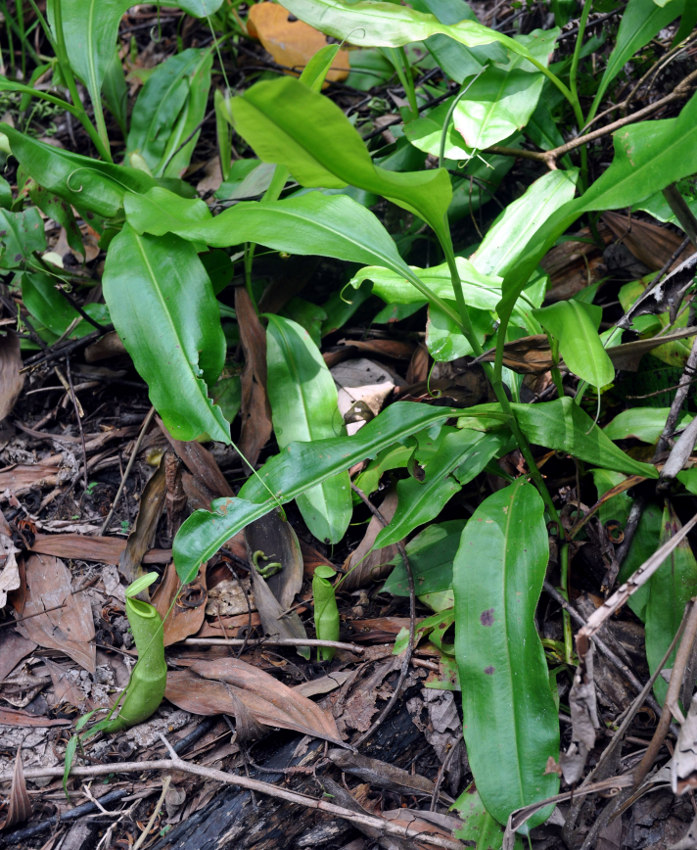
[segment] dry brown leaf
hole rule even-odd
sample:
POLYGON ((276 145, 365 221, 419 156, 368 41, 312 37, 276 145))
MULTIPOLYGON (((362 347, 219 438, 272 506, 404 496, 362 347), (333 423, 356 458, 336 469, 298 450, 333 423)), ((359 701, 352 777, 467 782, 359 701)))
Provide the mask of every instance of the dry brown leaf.
MULTIPOLYGON (((326 46, 326 37, 309 25, 299 20, 289 21, 289 13, 281 5, 263 1, 252 6, 250 10, 247 25, 249 35, 260 40, 267 52, 271 54, 276 62, 285 68, 301 71, 318 50, 326 46)), ((349 67, 349 56, 346 50, 340 49, 334 59, 326 80, 333 81, 344 80, 348 75, 349 67)), ((289 69, 285 73, 293 73, 289 69)))
MULTIPOLYGON (((126 539, 104 536, 88 536, 79 533, 49 534, 37 533, 31 545, 31 551, 41 554, 52 555, 63 558, 94 561, 107 564, 117 565, 126 546, 126 539)), ((153 549, 145 553, 143 557, 143 563, 168 563, 171 559, 171 550, 153 549)))
POLYGON ((11 412, 24 384, 24 376, 20 371, 22 364, 19 339, 15 331, 9 330, 0 335, 0 422, 11 412))
POLYGON ((18 566, 16 556, 20 551, 14 544, 11 534, 6 533, 0 529, 0 609, 5 607, 7 600, 7 593, 20 587, 20 579, 18 566))
POLYGON ((16 625, 19 631, 43 647, 57 650, 67 655, 92 674, 96 668, 96 649, 94 641, 94 626, 91 608, 88 599, 81 593, 73 593, 70 574, 63 562, 55 557, 31 555, 24 565, 24 586, 15 592, 13 601, 19 617, 24 619, 16 625))
POLYGON ((147 482, 140 499, 138 513, 132 529, 128 537, 125 549, 119 561, 119 571, 129 584, 143 574, 142 561, 145 553, 154 539, 159 519, 164 505, 166 480, 165 473, 165 464, 161 461, 157 469, 147 482))
POLYGON ((247 292, 242 286, 235 289, 235 308, 239 325, 240 343, 244 352, 245 364, 241 375, 242 395, 240 418, 241 422, 240 439, 238 443, 240 451, 252 466, 256 464, 261 450, 272 433, 271 413, 266 390, 267 371, 266 366, 266 334, 247 292))
POLYGON ((25 658, 33 652, 38 644, 19 634, 15 627, 0 629, 0 684, 5 680, 19 663, 25 658))
POLYGON ((261 552, 264 562, 272 561, 281 563, 281 569, 266 579, 266 583, 284 611, 290 608, 302 587, 304 570, 303 557, 297 536, 291 524, 281 517, 279 510, 275 509, 261 518, 249 524, 244 531, 249 551, 250 557, 256 552, 261 552))
POLYGON ((57 483, 57 477, 60 470, 60 460, 54 455, 35 464, 14 464, 0 470, 0 490, 8 490, 15 495, 23 495, 35 487, 52 486, 57 483))
POLYGON ((2 829, 25 822, 31 817, 32 811, 31 801, 27 790, 23 772, 23 767, 21 757, 21 749, 18 748, 15 760, 7 816, 4 822, 0 825, 0 829, 2 829))
POLYGON ((340 741, 340 735, 333 717, 308 699, 280 682, 267 673, 238 659, 225 658, 209 661, 198 661, 187 670, 169 672, 165 697, 177 706, 193 713, 208 715, 221 714, 234 714, 238 699, 256 722, 267 726, 288 729, 334 741, 340 741))
POLYGON ((177 455, 192 474, 203 483, 210 496, 207 507, 209 507, 210 499, 222 497, 230 497, 234 495, 233 491, 222 473, 215 458, 209 450, 196 441, 185 442, 174 439, 167 430, 161 420, 157 418, 156 420, 160 428, 177 455))
MULTIPOLYGON (((297 611, 284 608, 278 601, 264 579, 258 574, 256 570, 252 568, 251 575, 253 592, 256 607, 265 635, 270 637, 302 639, 307 637, 304 627, 297 611)), ((309 648, 302 646, 298 646, 296 651, 305 657, 309 658, 309 648)))
MULTIPOLYGON (((602 219, 617 239, 623 243, 636 259, 652 270, 658 270, 667 262, 679 247, 683 240, 680 236, 665 225, 653 223, 636 217, 610 211, 603 214, 602 219)), ((688 246, 671 268, 675 268, 693 252, 692 246, 688 246)))
POLYGON ((71 726, 73 721, 67 718, 60 718, 50 719, 46 717, 32 714, 28 712, 17 709, 0 708, 0 725, 6 726, 29 727, 58 727, 71 726))
POLYGON ((86 695, 78 686, 67 674, 69 671, 64 667, 52 661, 51 659, 45 658, 44 663, 48 671, 52 681, 53 687, 53 695, 48 700, 50 705, 53 706, 65 703, 77 707, 86 700, 86 695))
POLYGON ((207 596, 205 577, 205 567, 200 570, 196 579, 182 587, 173 564, 169 563, 161 580, 152 598, 152 603, 164 621, 163 629, 165 646, 171 645, 199 632, 204 621, 207 596), (174 606, 170 604, 176 599, 174 606))
MULTIPOLYGON (((391 567, 390 563, 398 553, 397 545, 391 545, 377 550, 371 551, 377 536, 384 526, 374 515, 368 525, 363 538, 357 547, 348 557, 344 563, 343 568, 347 574, 342 582, 342 590, 350 591, 371 584, 384 576, 391 567)), ((379 507, 380 512, 388 523, 393 518, 398 502, 396 491, 389 491, 379 507)))

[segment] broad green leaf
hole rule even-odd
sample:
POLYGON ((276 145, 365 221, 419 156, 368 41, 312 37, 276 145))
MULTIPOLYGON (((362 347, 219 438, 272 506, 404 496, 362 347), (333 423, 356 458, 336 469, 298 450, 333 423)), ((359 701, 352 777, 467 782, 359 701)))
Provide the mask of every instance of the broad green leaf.
MULTIPOLYGON (((428 311, 428 317, 426 327, 426 346, 433 359, 438 362, 447 362, 473 353, 473 348, 469 341, 448 316, 443 313, 438 307, 431 306, 428 311)), ((486 338, 492 334, 495 329, 494 317, 492 312, 487 312, 470 307, 468 311, 474 335, 482 346, 486 338)), ((454 300, 451 305, 456 309, 454 300)))
MULTIPOLYGON (((488 813, 474 784, 463 791, 454 803, 452 809, 456 810, 462 822, 461 826, 454 831, 455 837, 460 839, 466 846, 470 846, 478 850, 500 850, 503 844, 503 837, 504 833, 501 825, 488 813)), ((520 836, 516 834, 512 850, 523 850, 524 845, 520 836)))
MULTIPOLYGON (((650 578, 647 584, 648 596, 644 613, 646 632, 646 653, 650 671, 654 673, 675 635, 681 622, 686 604, 697 592, 697 564, 689 540, 683 540, 650 578)), ((666 502, 663 513, 659 545, 665 543, 679 531, 682 525, 670 503, 666 502)), ((659 675, 654 685, 654 692, 658 701, 662 704, 666 696, 667 682, 659 675)), ((671 669, 675 655, 675 651, 665 664, 666 668, 671 669)))
MULTIPOLYGON (((349 283, 357 289, 366 279, 373 283, 373 292, 389 304, 418 304, 425 300, 422 290, 414 287, 411 279, 407 279, 402 271, 383 263, 379 266, 370 266, 359 270, 349 283)), ((471 309, 489 312, 495 319, 501 292, 501 279, 494 275, 481 272, 471 260, 463 257, 455 257, 465 303, 471 309)), ((451 278, 446 262, 429 268, 411 267, 411 271, 427 287, 429 292, 441 298, 443 302, 452 304, 453 294, 451 278)), ((526 292, 525 300, 514 306, 513 315, 515 322, 522 327, 528 327, 527 313, 532 307, 540 305, 544 297, 546 278, 540 278, 537 285, 531 285, 526 292)), ((442 311, 452 324, 448 326, 436 318, 436 325, 443 328, 443 335, 458 333, 458 318, 453 305, 448 312, 442 311)), ((432 338, 436 329, 430 328, 432 338)), ((443 351, 444 359, 448 352, 443 351)))
POLYGON ((655 0, 630 0, 622 14, 614 48, 611 54, 597 90, 590 112, 591 116, 595 115, 608 87, 629 60, 657 34, 680 15, 685 4, 683 0, 675 0, 657 5, 655 0))
MULTIPOLYGON (((313 441, 345 434, 345 427, 338 410, 337 390, 330 373, 317 347, 303 328, 292 320, 271 314, 267 317, 267 390, 271 407, 274 430, 279 447, 283 448, 295 441, 313 441)), ((348 472, 342 472, 313 487, 297 497, 296 502, 309 529, 317 539, 336 544, 343 536, 352 516, 352 500, 348 472)))
POLYGON ((577 458, 599 467, 603 467, 630 475, 638 475, 654 479, 658 477, 658 472, 653 465, 636 461, 617 447, 579 406, 568 396, 554 401, 533 405, 515 403, 511 405, 520 426, 530 442, 559 451, 564 451, 577 458))
MULTIPOLYGON (((648 558, 652 556, 662 543, 661 536, 663 532, 663 511, 659 505, 649 502, 643 511, 628 553, 617 580, 618 585, 624 583, 648 558)), ((649 590, 648 583, 635 589, 628 601, 628 605, 640 620, 645 621, 649 590)))
MULTIPOLYGON (((404 128, 405 135, 412 145, 424 152, 436 156, 440 156, 445 120, 451 108, 454 98, 436 107, 427 113, 405 123, 404 128)), ((469 160, 472 156, 472 151, 465 147, 461 136, 456 130, 451 119, 446 132, 443 153, 444 158, 457 161, 462 160, 469 160)))
MULTIPOLYGON (((423 295, 412 286, 408 279, 383 266, 362 268, 351 279, 350 284, 357 289, 365 279, 373 283, 373 293, 389 304, 399 303, 404 304, 417 303, 424 300, 423 295)), ((476 309, 494 311, 500 295, 501 278, 481 271, 466 257, 456 257, 456 265, 460 277, 463 295, 468 306, 476 309)), ((446 262, 427 268, 411 267, 412 271, 427 285, 430 291, 444 299, 453 299, 453 292, 450 274, 446 262)))
POLYGON ((200 130, 205 116, 211 83, 211 73, 213 54, 211 50, 197 50, 191 58, 187 68, 183 72, 188 78, 188 94, 181 112, 176 122, 166 137, 166 143, 161 162, 155 172, 156 176, 177 177, 182 175, 189 165, 200 134, 200 130))
MULTIPOLYGON (((455 646, 462 692, 463 726, 468 758, 479 794, 489 813, 504 825, 511 811, 556 794, 560 779, 553 773, 545 773, 548 759, 559 760, 559 728, 542 645, 535 627, 534 617, 549 557, 548 539, 542 499, 533 486, 521 479, 486 498, 467 522, 453 566, 453 585, 455 596, 455 646)), ((551 812, 547 808, 527 822, 530 827, 545 820, 551 812)))
POLYGON ((252 242, 292 254, 328 256, 354 263, 387 267, 406 279, 421 292, 422 298, 437 304, 457 323, 459 315, 414 274, 398 253, 395 243, 377 218, 362 205, 345 195, 325 195, 316 191, 278 201, 242 202, 211 219, 207 219, 203 202, 193 201, 181 208, 186 211, 178 222, 175 216, 162 215, 169 194, 158 191, 143 196, 128 198, 127 215, 130 224, 139 232, 158 234, 173 232, 185 239, 206 243, 214 247, 226 247, 244 242, 252 242))
MULTIPOLYGON (((22 299, 24 305, 31 315, 53 334, 55 339, 64 333, 74 320, 79 319, 80 315, 74 307, 57 291, 55 279, 42 272, 20 274, 21 281, 22 299)), ((41 328, 34 327, 41 334, 41 328)))
POLYGON ((577 169, 551 171, 534 181, 518 199, 509 204, 488 230, 481 244, 470 258, 477 270, 484 274, 503 276, 513 269, 524 251, 529 240, 545 220, 554 216, 555 211, 573 198, 578 174, 577 169))
POLYGON ((583 303, 577 300, 566 300, 534 310, 533 314, 547 331, 558 341, 560 354, 569 370, 583 380, 596 387, 602 387, 612 382, 615 374, 614 367, 598 335, 598 330, 602 316, 602 309, 596 305, 583 303))
POLYGON ((697 172, 697 95, 693 95, 681 111, 677 118, 643 122, 617 131, 614 135, 615 154, 612 164, 604 173, 582 196, 563 205, 530 239, 518 264, 507 272, 502 283, 503 298, 498 308, 500 317, 505 321, 539 261, 560 235, 584 212, 627 207, 639 203, 672 183, 697 172))
POLYGON ((424 218, 438 235, 444 235, 446 226, 445 218, 451 199, 450 181, 446 171, 440 169, 415 172, 401 172, 389 171, 374 164, 362 139, 338 106, 321 94, 314 92, 295 78, 285 77, 259 83, 247 90, 244 95, 232 98, 229 105, 236 131, 248 141, 261 159, 286 166, 298 182, 307 187, 342 188, 349 184, 384 197, 424 218))
POLYGON ((225 0, 178 0, 178 2, 170 2, 168 0, 167 5, 177 6, 192 16, 202 18, 215 13, 222 5, 225 0))
MULTIPOLYGON (((658 440, 664 428, 670 409, 666 408, 633 407, 620 412, 610 423, 603 428, 604 433, 612 440, 625 439, 636 439, 652 444, 658 440)), ((694 417, 689 414, 683 414, 680 418, 678 430, 685 428, 694 417)))
POLYGON ((93 105, 97 109, 101 102, 101 88, 115 52, 119 22, 131 4, 128 0, 50 0, 47 7, 48 18, 53 32, 53 37, 58 43, 65 42, 68 60, 73 70, 86 85, 93 105), (57 24, 55 13, 56 3, 60 3, 60 11, 62 22, 62 35, 57 32, 57 24))
MULTIPOLYGON (((430 525, 406 544, 406 550, 413 576, 417 597, 429 593, 438 593, 452 589, 452 574, 453 562, 459 545, 464 523, 464 520, 452 520, 430 525)), ((404 563, 398 555, 392 562, 395 565, 382 590, 397 596, 409 596, 409 584, 404 563)))
POLYGON ((280 503, 291 501, 314 485, 349 469, 352 465, 375 455, 425 428, 440 425, 459 412, 453 408, 435 408, 415 403, 396 402, 352 436, 326 439, 310 443, 293 443, 264 464, 257 475, 250 477, 235 498, 215 500, 213 512, 198 510, 184 522, 174 541, 174 559, 179 577, 185 583, 193 578, 200 563, 212 556, 229 537, 241 530, 250 522, 266 514, 280 503))
MULTIPOLYGON (((56 26, 54 4, 60 1, 63 35, 67 49, 67 55, 71 66, 87 87, 93 104, 99 104, 102 86, 116 47, 119 23, 124 14, 132 4, 131 0, 51 0, 48 6, 48 18, 55 35, 56 26)), ((182 8, 191 14, 203 17, 218 9, 223 0, 172 0, 169 5, 182 8)))
POLYGON ((229 426, 219 408, 210 401, 206 385, 214 382, 222 369, 225 353, 225 340, 220 323, 218 306, 208 277, 192 245, 172 235, 157 237, 137 234, 127 223, 109 246, 103 276, 104 295, 114 324, 137 369, 149 386, 150 399, 173 436, 180 440, 192 440, 207 433, 211 439, 230 443, 229 426))
POLYGON ((189 85, 188 76, 198 62, 202 51, 192 48, 170 57, 155 68, 153 72, 147 79, 133 107, 129 131, 126 143, 126 155, 136 152, 141 155, 153 174, 161 163, 170 133, 185 103, 189 93, 189 85))
MULTIPOLYGON (((544 74, 530 69, 529 62, 520 55, 514 54, 505 65, 491 64, 467 87, 465 95, 458 101, 453 114, 454 125, 470 149, 485 149, 510 137, 526 125, 536 107, 545 82, 544 74)), ((547 66, 559 33, 558 28, 545 31, 536 30, 529 35, 517 37, 516 42, 525 46, 541 65, 547 66)))
POLYGON ((375 546, 379 548, 401 541, 415 528, 437 517, 447 502, 481 471, 492 458, 512 448, 510 436, 500 432, 485 434, 479 432, 445 428, 435 437, 424 434, 420 435, 414 456, 423 470, 424 477, 422 481, 413 477, 400 481, 397 486, 398 506, 392 519, 387 527, 381 530, 376 539, 375 546))
POLYGON ((498 42, 523 55, 528 51, 512 39, 471 19, 462 20, 454 24, 444 24, 432 15, 419 12, 404 6, 371 0, 294 0, 285 0, 284 7, 295 16, 327 34, 355 45, 370 46, 399 47, 415 41, 423 41, 436 34, 444 34, 469 47, 498 42))
POLYGON ((43 253, 47 248, 43 221, 38 210, 32 206, 26 209, 15 213, 0 208, 0 267, 4 270, 21 268, 32 259, 33 252, 43 253))
POLYGON ((8 136, 13 154, 35 181, 81 209, 92 211, 98 215, 110 218, 115 217, 122 209, 125 196, 130 192, 143 193, 158 185, 158 181, 136 169, 100 162, 94 159, 57 148, 30 138, 6 124, 1 124, 0 130, 8 136))

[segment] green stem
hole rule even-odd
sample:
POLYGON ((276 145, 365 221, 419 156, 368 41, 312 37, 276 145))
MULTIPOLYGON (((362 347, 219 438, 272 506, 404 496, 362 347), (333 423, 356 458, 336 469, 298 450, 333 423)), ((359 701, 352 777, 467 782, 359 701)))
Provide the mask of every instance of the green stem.
POLYGON ((399 81, 403 88, 408 101, 412 117, 417 117, 419 112, 418 107, 413 79, 409 71, 409 64, 403 47, 393 48, 383 48, 387 56, 396 71, 399 81))
MULTIPOLYGON (((568 543, 564 542, 560 548, 560 561, 561 583, 560 592, 564 599, 569 602, 569 548, 568 543)), ((565 607, 562 611, 565 654, 565 662, 570 665, 573 663, 573 632, 569 613, 565 607)))
MULTIPOLYGON (((505 327, 499 326, 499 341, 502 345, 497 345, 497 361, 495 365, 485 362, 480 363, 484 372, 491 385, 502 411, 507 417, 515 440, 527 464, 532 478, 547 508, 550 518, 557 526, 561 535, 562 531, 560 519, 544 480, 537 466, 529 444, 518 423, 503 384, 502 377, 502 361, 503 345, 501 341, 505 336, 505 327)), ((458 324, 477 358, 484 351, 475 334, 464 297, 449 232, 440 231, 439 237, 446 259, 451 277, 451 281, 460 317, 458 324)))
MULTIPOLYGON (((575 111, 578 128, 578 132, 581 133, 585 124, 581 111, 577 85, 578 71, 585 30, 592 5, 592 0, 585 0, 579 23, 579 28, 572 58, 569 79, 569 85, 573 100, 577 107, 575 111)), ((581 149, 581 163, 582 187, 587 186, 588 173, 587 150, 585 144, 581 149)))

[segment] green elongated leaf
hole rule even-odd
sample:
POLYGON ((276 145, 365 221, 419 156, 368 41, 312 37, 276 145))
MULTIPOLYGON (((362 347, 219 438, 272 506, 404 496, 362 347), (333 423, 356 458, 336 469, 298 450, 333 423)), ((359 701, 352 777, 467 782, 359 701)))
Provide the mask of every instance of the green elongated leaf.
POLYGON ((521 255, 519 263, 506 273, 502 286, 503 297, 498 307, 499 316, 506 321, 528 280, 542 257, 558 238, 584 212, 626 207, 639 203, 672 183, 697 172, 697 95, 693 95, 681 111, 677 118, 644 122, 622 129, 614 134, 615 155, 611 165, 597 181, 580 197, 565 204, 532 236, 521 255))
MULTIPOLYGON (((438 362, 447 362, 473 353, 473 348, 469 341, 448 316, 442 313, 438 307, 432 305, 429 309, 426 330, 426 346, 433 359, 438 362)), ((485 339, 493 333, 495 329, 494 317, 491 312, 487 312, 470 307, 468 311, 474 335, 483 347, 485 339)), ((454 310, 456 302, 451 302, 454 310)))
MULTIPOLYGON (((404 132, 407 139, 419 150, 434 156, 440 156, 445 123, 455 98, 453 97, 425 114, 417 117, 404 124, 404 132)), ((445 136, 445 143, 443 149, 443 156, 447 159, 456 160, 469 160, 472 156, 472 151, 466 148, 461 137, 450 120, 445 136)))
POLYGON ((43 252, 47 248, 43 222, 38 210, 32 206, 24 210, 14 213, 0 208, 0 266, 5 270, 21 268, 31 259, 34 251, 43 252))
POLYGON ((375 166, 362 139, 338 106, 321 94, 312 91, 298 80, 290 76, 255 84, 241 96, 232 98, 229 105, 235 128, 252 146, 260 159, 284 165, 302 185, 310 187, 341 188, 349 184, 383 196, 426 220, 438 235, 445 235, 447 226, 445 218, 452 196, 449 177, 444 169, 414 172, 394 172, 375 166))
POLYGON ((114 325, 139 372, 148 383, 151 400, 172 435, 178 440, 192 440, 207 432, 211 439, 230 443, 229 426, 218 407, 212 404, 208 396, 206 383, 213 384, 224 364, 225 340, 220 323, 218 306, 208 277, 192 245, 172 235, 157 237, 138 235, 127 223, 110 244, 105 264, 103 280, 104 294, 114 325))
MULTIPOLYGON (((452 580, 453 562, 459 546, 464 524, 463 520, 452 520, 430 525, 406 544, 406 550, 412 571, 417 597, 429 593, 439 593, 452 589, 452 580)), ((399 596, 409 596, 409 584, 404 563, 398 555, 392 562, 395 566, 383 587, 383 591, 399 596)))
POLYGON ((115 217, 122 210, 125 196, 130 192, 143 193, 158 185, 157 181, 143 172, 132 168, 105 163, 46 144, 30 138, 6 124, 0 124, 0 131, 8 136, 13 154, 26 170, 38 183, 81 209, 86 209, 106 218, 115 217))
POLYGON ((51 0, 47 7, 48 18, 53 32, 54 39, 58 40, 57 25, 55 14, 55 5, 59 2, 62 22, 62 35, 67 51, 67 58, 73 70, 85 84, 93 104, 99 104, 102 85, 115 51, 119 21, 131 4, 126 0, 51 0))
POLYGON ((286 0, 284 6, 295 16, 327 34, 355 45, 397 47, 416 41, 422 41, 436 34, 444 34, 469 47, 498 42, 525 56, 526 49, 507 36, 490 29, 471 19, 466 19, 450 25, 442 23, 433 16, 387 2, 340 0, 286 0))
POLYGON ((447 428, 434 438, 422 434, 414 456, 424 471, 424 479, 408 478, 397 484, 398 506, 388 526, 381 530, 376 539, 375 546, 379 548, 401 541, 415 528, 436 517, 447 502, 481 471, 493 457, 508 450, 511 441, 509 435, 499 432, 484 434, 479 432, 447 428))
MULTIPOLYGON (((479 794, 489 813, 504 825, 511 811, 557 793, 559 777, 545 772, 547 759, 559 757, 559 731, 556 708, 550 689, 543 648, 535 628, 534 617, 549 557, 548 540, 542 499, 532 485, 520 480, 486 498, 467 522, 453 566, 453 585, 455 597, 455 648, 462 691, 463 725, 469 762, 479 794)), ((548 807, 528 822, 530 827, 543 821, 551 814, 548 807)))
POLYGON ((602 310, 599 306, 574 300, 555 303, 533 311, 534 315, 548 332, 558 341, 560 353, 570 371, 593 386, 601 387, 612 382, 615 373, 613 364, 598 335, 598 330, 602 316, 602 310))
MULTIPOLYGON (((48 7, 48 17, 55 36, 56 22, 53 8, 55 2, 60 2, 63 34, 71 67, 86 85, 93 104, 99 104, 101 89, 116 47, 119 22, 132 3, 128 0, 52 0, 48 7)), ((170 5, 181 8, 193 15, 204 16, 218 9, 223 0, 172 0, 170 5)))
POLYGON ((178 575, 185 584, 192 579, 201 563, 212 556, 223 543, 253 520, 265 515, 280 502, 285 503, 294 499, 312 486, 348 469, 354 464, 402 441, 424 428, 440 424, 459 412, 453 408, 432 408, 416 403, 396 402, 352 436, 326 439, 311 443, 293 443, 264 464, 258 475, 250 478, 241 489, 238 498, 215 500, 213 512, 199 510, 190 516, 182 526, 174 541, 174 558, 178 575))
MULTIPOLYGON (((47 274, 40 272, 21 274, 22 299, 25 306, 32 316, 45 326, 56 338, 63 334, 74 320, 80 318, 80 313, 56 290, 56 281, 47 274)), ((41 329, 37 328, 37 332, 41 333, 41 329)))
POLYGON ((166 144, 161 163, 156 170, 156 176, 173 177, 180 177, 188 167, 200 134, 200 130, 206 111, 211 82, 211 73, 213 54, 211 50, 201 50, 191 57, 191 63, 185 72, 188 76, 188 95, 178 119, 166 137, 166 144))
POLYGON ((155 172, 162 159, 169 135, 188 96, 189 86, 187 76, 191 71, 192 65, 198 61, 201 50, 189 49, 170 57, 158 66, 148 78, 140 92, 132 110, 130 128, 126 143, 126 155, 136 152, 143 157, 151 172, 155 172))
POLYGON ((199 134, 195 132, 204 117, 211 78, 212 54, 210 50, 190 48, 169 58, 158 67, 146 82, 135 104, 131 120, 131 127, 127 140, 127 154, 140 153, 153 174, 176 177, 188 166, 199 134))
POLYGON ((630 0, 622 15, 614 47, 595 95, 590 114, 595 115, 609 85, 621 71, 627 62, 660 31, 680 15, 685 4, 683 0, 673 0, 669 3, 657 5, 655 0, 630 0))
MULTIPOLYGON (((292 320, 280 316, 268 315, 267 344, 268 393, 275 435, 280 449, 295 441, 313 441, 345 434, 345 427, 338 410, 337 390, 330 373, 317 347, 303 328, 292 320)), ((348 472, 343 472, 316 485, 297 497, 296 502, 309 529, 317 539, 336 544, 343 536, 352 516, 352 499, 348 472)))
POLYGON ((556 210, 573 198, 578 174, 578 169, 549 171, 531 184, 521 197, 509 204, 488 230, 482 242, 470 259, 478 271, 484 274, 502 276, 514 269, 524 251, 529 240, 545 220, 552 218, 556 210))
POLYGON ((511 404, 521 428, 530 442, 568 453, 597 467, 602 467, 631 475, 639 475, 654 479, 658 477, 658 471, 650 464, 636 461, 617 447, 581 408, 568 396, 553 401, 535 405, 511 404))
POLYGON ((126 206, 128 221, 137 231, 158 234, 173 232, 185 239, 206 243, 214 247, 224 247, 248 241, 293 254, 328 256, 360 264, 384 266, 397 272, 421 292, 423 299, 436 304, 458 324, 458 313, 439 297, 414 274, 398 253, 395 243, 377 218, 363 206, 347 196, 312 192, 278 201, 242 202, 213 218, 207 218, 203 202, 193 201, 181 206, 185 213, 178 222, 177 215, 164 216, 168 197, 177 197, 160 189, 143 197, 130 196, 126 206))
POLYGON ((177 6, 192 16, 202 18, 215 13, 222 5, 225 0, 179 0, 179 2, 172 3, 167 5, 172 5, 177 6))
MULTIPOLYGON (((697 564, 689 542, 684 539, 650 578, 647 584, 648 596, 644 613, 646 630, 646 653, 650 671, 654 673, 679 628, 686 604, 697 592, 697 564)), ((670 503, 666 502, 663 513, 659 546, 679 532, 682 525, 670 503)), ((660 703, 664 701, 667 689, 667 683, 660 675, 654 684, 654 692, 660 703)), ((669 670, 673 665, 675 651, 665 665, 669 670)))
POLYGON ((111 59, 107 66, 102 86, 102 92, 107 106, 116 120, 123 135, 125 138, 127 131, 128 93, 123 66, 117 49, 114 49, 111 59))
MULTIPOLYGON (((479 77, 474 80, 464 96, 458 102, 453 113, 454 126, 461 135, 470 149, 483 149, 507 139, 526 125, 536 107, 545 82, 544 74, 531 70, 528 61, 521 55, 514 55, 505 66, 489 65, 479 77)), ((522 44, 546 67, 559 34, 558 28, 542 32, 538 30, 527 36, 521 36, 516 39, 517 44, 522 44)))
MULTIPOLYGON (((670 408, 656 408, 636 407, 622 411, 607 425, 603 429, 604 433, 612 440, 633 438, 648 443, 655 443, 661 435, 669 413, 670 408)), ((683 414, 680 418, 678 430, 684 429, 694 417, 689 414, 683 414)))

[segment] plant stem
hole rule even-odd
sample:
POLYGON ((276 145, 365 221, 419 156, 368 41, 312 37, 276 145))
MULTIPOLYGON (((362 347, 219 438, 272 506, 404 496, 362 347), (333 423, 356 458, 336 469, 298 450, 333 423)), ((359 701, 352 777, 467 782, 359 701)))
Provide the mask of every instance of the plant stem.
MULTIPOLYGON (((563 532, 559 516, 543 478, 537 466, 529 444, 518 423, 501 378, 502 372, 497 349, 497 360, 498 368, 487 362, 481 362, 482 369, 490 383, 503 412, 507 416, 510 427, 517 444, 527 464, 532 478, 547 508, 550 518, 557 526, 560 536, 563 532)), ((446 238, 439 237, 450 272, 452 285, 460 317, 458 324, 477 358, 484 352, 475 334, 464 297, 450 237, 448 232, 446 238)))

